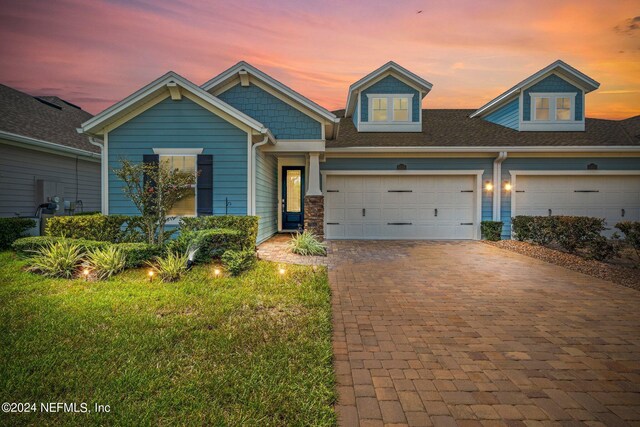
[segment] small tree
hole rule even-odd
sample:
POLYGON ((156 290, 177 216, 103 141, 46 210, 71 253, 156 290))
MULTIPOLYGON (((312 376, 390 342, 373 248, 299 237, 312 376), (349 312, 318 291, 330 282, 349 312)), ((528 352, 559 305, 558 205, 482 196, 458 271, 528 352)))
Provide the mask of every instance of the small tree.
POLYGON ((121 168, 114 170, 115 175, 125 183, 123 190, 125 194, 134 204, 142 216, 142 226, 150 244, 165 243, 165 224, 174 217, 167 216, 169 212, 177 202, 187 196, 190 192, 191 187, 195 182, 197 176, 192 173, 170 168, 167 163, 156 164, 152 163, 133 163, 125 159, 121 163, 121 168))

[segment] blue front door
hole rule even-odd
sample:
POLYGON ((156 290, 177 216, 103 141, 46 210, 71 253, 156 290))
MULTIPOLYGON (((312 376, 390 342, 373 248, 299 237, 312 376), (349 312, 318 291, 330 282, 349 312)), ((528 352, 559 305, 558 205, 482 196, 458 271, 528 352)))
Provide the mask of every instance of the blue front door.
POLYGON ((287 166, 282 168, 282 226, 283 230, 298 230, 303 228, 304 224, 304 167, 300 166, 287 166))

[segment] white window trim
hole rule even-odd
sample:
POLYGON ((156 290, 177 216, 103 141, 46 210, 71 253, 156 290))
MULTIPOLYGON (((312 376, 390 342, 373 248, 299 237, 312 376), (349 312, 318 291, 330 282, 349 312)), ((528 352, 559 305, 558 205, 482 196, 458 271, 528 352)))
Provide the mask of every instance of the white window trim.
POLYGON ((174 216, 176 217, 165 224, 169 225, 178 225, 181 218, 190 218, 197 217, 198 209, 198 201, 197 179, 198 181, 197 172, 197 155, 203 152, 203 148, 197 149, 190 149, 186 148, 178 149, 153 148, 154 154, 158 154, 160 156, 170 156, 193 157, 195 158, 196 176, 196 181, 194 185, 193 185, 195 197, 194 211, 194 215, 188 215, 174 216))
POLYGON ((577 93, 529 93, 530 97, 531 112, 530 116, 531 122, 547 124, 551 124, 574 123, 582 121, 580 120, 575 120, 575 104, 577 93), (557 120, 556 99, 558 98, 569 98, 570 102, 570 120, 557 120), (536 120, 536 109, 535 105, 538 98, 549 98, 549 120, 536 120))
POLYGON ((412 107, 414 94, 366 94, 367 98, 368 112, 368 123, 389 125, 404 124, 412 123, 413 119, 413 109, 412 107), (393 98, 403 98, 407 99, 408 109, 408 120, 404 121, 393 121, 393 98), (373 121, 373 98, 387 98, 387 121, 373 121))

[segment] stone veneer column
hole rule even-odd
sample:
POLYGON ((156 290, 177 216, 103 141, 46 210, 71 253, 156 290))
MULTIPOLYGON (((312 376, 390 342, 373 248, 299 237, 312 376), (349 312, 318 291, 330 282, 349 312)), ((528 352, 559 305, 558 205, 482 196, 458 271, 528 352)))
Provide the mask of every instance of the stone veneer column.
POLYGON ((324 195, 306 195, 304 198, 304 226, 305 230, 310 231, 324 241, 324 195))

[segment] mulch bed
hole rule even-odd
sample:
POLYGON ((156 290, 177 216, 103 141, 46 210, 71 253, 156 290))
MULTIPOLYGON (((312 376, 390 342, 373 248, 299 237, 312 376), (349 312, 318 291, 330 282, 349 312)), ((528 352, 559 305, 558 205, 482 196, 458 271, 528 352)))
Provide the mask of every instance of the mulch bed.
POLYGON ((504 240, 495 242, 485 241, 485 243, 507 250, 538 259, 595 277, 638 290, 640 290, 640 268, 631 268, 583 258, 577 255, 567 253, 557 250, 525 242, 512 240, 504 240))

